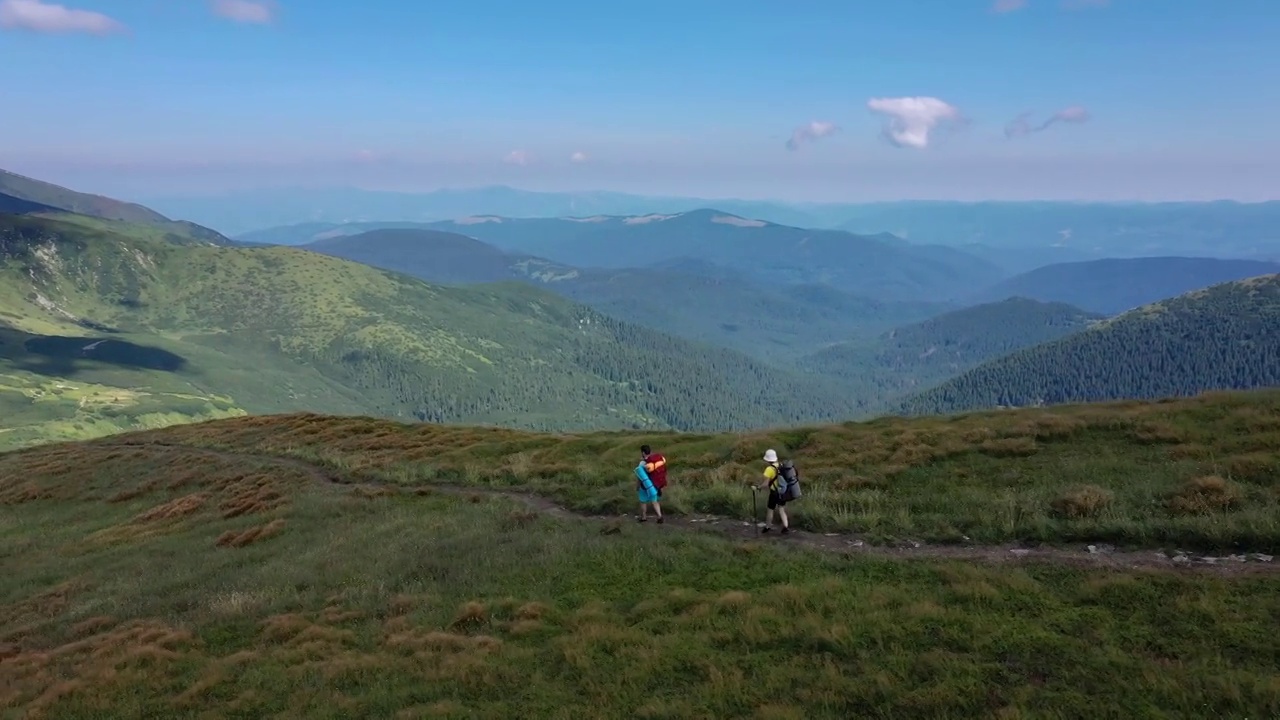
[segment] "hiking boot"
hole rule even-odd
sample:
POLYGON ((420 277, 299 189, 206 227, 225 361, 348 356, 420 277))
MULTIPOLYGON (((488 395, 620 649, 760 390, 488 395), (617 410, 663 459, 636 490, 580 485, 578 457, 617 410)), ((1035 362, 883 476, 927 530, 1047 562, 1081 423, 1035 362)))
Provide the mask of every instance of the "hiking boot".
POLYGON ((660 516, 656 519, 657 524, 663 524, 664 522, 664 517, 660 516))
POLYGON ((760 528, 760 533, 767 533, 771 532, 771 528, 767 526, 760 528))
POLYGON ((785 526, 780 530, 781 534, 785 534, 789 533, 789 527, 785 526))
POLYGON ((636 521, 642 523, 647 522, 647 517, 638 517, 636 521))

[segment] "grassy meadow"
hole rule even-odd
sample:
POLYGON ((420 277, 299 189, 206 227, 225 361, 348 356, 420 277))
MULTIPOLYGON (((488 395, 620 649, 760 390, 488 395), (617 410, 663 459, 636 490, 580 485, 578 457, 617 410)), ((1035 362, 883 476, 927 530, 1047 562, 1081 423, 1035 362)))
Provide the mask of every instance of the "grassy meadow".
POLYGON ((897 418, 732 435, 642 433, 536 434, 492 428, 404 424, 358 417, 335 418, 306 414, 218 421, 130 435, 129 443, 170 443, 305 460, 360 477, 411 487, 439 482, 531 490, 579 511, 612 513, 632 510, 631 469, 645 441, 665 454, 672 465, 667 511, 747 517, 751 500, 744 483, 758 477, 765 448, 795 459, 802 473, 804 498, 792 508, 793 525, 818 532, 860 532, 871 542, 996 543, 1102 542, 1174 550, 1276 552, 1280 539, 1280 390, 1209 394, 1164 402, 1121 402, 926 418, 897 418))
MULTIPOLYGON (((0 456, 0 708, 4 717, 609 718, 1031 718, 1267 717, 1280 711, 1273 626, 1280 613, 1280 575, 1086 569, 1030 563, 1012 567, 933 560, 896 560, 804 551, 782 542, 736 541, 676 528, 533 512, 513 499, 432 488, 360 484, 362 472, 236 452, 119 444, 121 440, 202 440, 251 447, 246 432, 298 440, 301 431, 349 422, 299 417, 272 433, 263 418, 245 418, 81 444, 53 445, 0 456)), ((510 434, 471 430, 474 453, 533 452, 510 434)), ((376 444, 372 434, 363 440, 388 473, 393 435, 376 444)), ((599 437, 602 464, 621 452, 622 438, 599 437)), ((443 459, 424 451, 420 463, 443 459)), ((464 453, 459 429, 453 452, 464 453)))

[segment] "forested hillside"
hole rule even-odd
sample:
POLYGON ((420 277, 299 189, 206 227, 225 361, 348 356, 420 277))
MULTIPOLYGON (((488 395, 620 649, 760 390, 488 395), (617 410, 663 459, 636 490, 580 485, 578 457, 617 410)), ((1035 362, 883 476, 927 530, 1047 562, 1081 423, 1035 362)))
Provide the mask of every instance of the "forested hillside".
POLYGON ((876 332, 926 317, 946 308, 939 303, 878 301, 845 293, 826 285, 771 286, 753 283, 739 273, 704 261, 678 259, 643 268, 599 269, 575 268, 532 256, 504 252, 479 240, 454 233, 416 229, 381 229, 354 235, 329 238, 300 246, 305 249, 405 273, 433 283, 470 284, 515 279, 539 286, 619 319, 673 335, 734 349, 759 359, 788 364, 808 352, 835 341, 876 332))
MULTIPOLYGON (((130 426, 140 397, 153 404, 161 392, 211 401, 227 412, 272 412, 290 408, 550 429, 627 427, 730 428, 857 416, 861 405, 831 382, 779 372, 731 351, 694 344, 622 322, 528 285, 515 283, 467 288, 430 286, 407 276, 296 249, 185 245, 45 218, 0 215, 0 322, 8 333, 0 368, 19 384, 18 403, 4 412, 4 428, 59 426, 59 435, 97 433, 106 425, 130 426), (31 397, 57 399, 60 383, 81 381, 110 402, 82 404, 73 396, 37 412, 31 397)), ((146 421, 173 422, 161 407, 146 421)))
POLYGON ((994 358, 1074 333, 1104 317, 1061 303, 1044 303, 1023 298, 1012 298, 1001 302, 981 305, 947 313, 884 333, 872 340, 847 342, 826 348, 805 358, 802 366, 814 372, 843 379, 856 386, 863 395, 887 400, 931 385, 994 358))
POLYGON ((1094 312, 1111 315, 1216 284, 1280 271, 1280 264, 1250 260, 1229 260, 1204 257, 1147 257, 1143 258, 1111 258, 1082 262, 1063 263, 1041 267, 1001 282, 973 296, 979 301, 994 301, 1014 296, 1028 297, 1047 302, 1063 302, 1094 312))
POLYGON ((1280 384, 1280 275, 1269 275, 1214 286, 1134 310, 1067 337, 1020 351, 987 363, 905 401, 900 409, 911 414, 947 413, 982 408, 1125 399, 1141 399, 1191 395, 1205 390, 1253 388, 1280 384))

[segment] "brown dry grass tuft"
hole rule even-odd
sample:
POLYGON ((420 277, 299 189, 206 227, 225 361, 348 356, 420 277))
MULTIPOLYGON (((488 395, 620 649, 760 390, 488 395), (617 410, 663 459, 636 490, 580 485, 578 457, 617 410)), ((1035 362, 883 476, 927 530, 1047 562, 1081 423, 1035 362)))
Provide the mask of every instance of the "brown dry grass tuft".
POLYGON ((1028 457, 1036 454, 1040 449, 1034 437, 1009 437, 984 441, 977 447, 980 453, 997 458, 1007 458, 1028 457))
POLYGON ((1224 512, 1238 507, 1242 502, 1243 494, 1237 485, 1219 476, 1212 475, 1190 479, 1169 499, 1168 504, 1170 510, 1178 514, 1206 514, 1216 512, 1224 512))
POLYGON ((1176 445, 1182 443, 1187 439, 1184 432, 1167 422, 1153 421, 1140 424, 1132 430, 1131 437, 1140 444, 1151 445, 1163 444, 1176 445))
POLYGON ((1093 485, 1085 485, 1066 492, 1053 500, 1050 504, 1050 508, 1056 516, 1068 519, 1076 519, 1096 517, 1112 503, 1114 495, 1110 490, 1093 485))
POLYGON ((278 518, 263 525, 254 527, 240 532, 229 530, 221 534, 215 541, 215 546, 222 547, 239 548, 255 542, 267 539, 279 533, 287 522, 282 518, 278 518))
POLYGON ((108 692, 143 684, 159 676, 169 676, 194 644, 194 637, 190 632, 155 621, 137 620, 48 649, 19 650, 4 659, 4 682, 0 684, 0 704, 7 708, 22 706, 26 717, 43 717, 53 704, 66 697, 83 695, 84 701, 91 703, 108 692))
POLYGON ((476 601, 469 601, 459 609, 449 627, 457 629, 471 629, 487 624, 489 617, 488 609, 483 603, 476 601))
POLYGON ((365 499, 374 499, 397 495, 399 490, 389 486, 375 486, 361 485, 353 488, 351 494, 354 496, 365 499))
POLYGON ((509 513, 502 519, 501 526, 503 530, 517 530, 524 529, 537 522, 540 517, 539 513, 529 510, 517 510, 509 513))
POLYGON ((209 496, 203 492, 187 495, 157 506, 134 517, 132 522, 139 523, 180 518, 195 513, 208 501, 209 496))
POLYGON ((530 602, 522 605, 515 611, 515 617, 522 620, 534 620, 542 618, 549 612, 550 608, 543 603, 535 602, 530 602))
POLYGON ((286 641, 302 632, 313 623, 301 615, 290 613, 270 617, 262 623, 261 636, 268 641, 277 642, 286 641))
POLYGON ((1259 483, 1267 483, 1275 480, 1280 474, 1280 453, 1268 453, 1256 452, 1243 455, 1235 456, 1226 460, 1225 467, 1227 473, 1231 478, 1241 481, 1259 483))
POLYGON ((423 602, 423 598, 408 594, 400 593, 391 597, 388 603, 388 608, 392 616, 400 616, 408 614, 412 609, 423 602))
POLYGON ((109 616, 95 616, 82 621, 73 625, 71 629, 71 635, 75 637, 81 637, 98 633, 113 625, 117 624, 115 619, 109 616))

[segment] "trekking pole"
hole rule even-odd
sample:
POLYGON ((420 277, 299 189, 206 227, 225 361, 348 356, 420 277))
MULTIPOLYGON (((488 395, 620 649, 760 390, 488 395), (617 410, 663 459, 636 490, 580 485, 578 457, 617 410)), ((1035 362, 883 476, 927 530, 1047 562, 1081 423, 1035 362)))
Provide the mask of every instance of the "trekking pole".
POLYGON ((752 502, 752 511, 751 520, 753 525, 755 525, 758 533, 760 532, 760 527, 757 521, 758 509, 758 498, 756 486, 752 485, 751 487, 753 504, 752 502))

